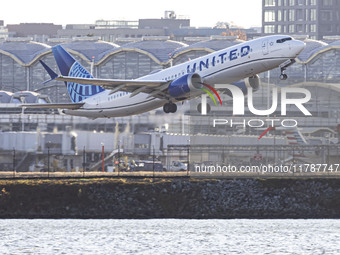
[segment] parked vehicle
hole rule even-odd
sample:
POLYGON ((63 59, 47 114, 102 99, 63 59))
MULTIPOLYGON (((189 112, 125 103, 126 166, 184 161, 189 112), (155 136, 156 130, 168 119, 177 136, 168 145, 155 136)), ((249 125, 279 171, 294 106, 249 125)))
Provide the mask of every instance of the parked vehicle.
POLYGON ((138 161, 140 162, 136 162, 136 163, 132 168, 131 166, 130 171, 153 171, 160 172, 164 170, 162 163, 161 163, 158 161, 152 162, 154 161, 138 161))
POLYGON ((178 161, 173 161, 169 168, 169 171, 173 172, 178 171, 187 171, 187 165, 182 162, 178 161))

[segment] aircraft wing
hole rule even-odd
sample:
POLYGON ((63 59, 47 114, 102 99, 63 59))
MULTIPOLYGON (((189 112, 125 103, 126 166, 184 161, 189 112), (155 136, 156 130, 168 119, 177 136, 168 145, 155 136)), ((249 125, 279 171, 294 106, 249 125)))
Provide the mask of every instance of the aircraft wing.
POLYGON ((59 76, 54 80, 90 85, 94 85, 103 87, 105 89, 112 90, 111 93, 112 94, 118 91, 128 92, 132 93, 130 97, 137 95, 139 93, 145 93, 149 94, 154 97, 161 98, 168 98, 171 96, 167 94, 167 90, 169 83, 168 81, 160 80, 136 80, 114 79, 108 79, 88 78, 84 78, 65 76, 59 76))
POLYGON ((84 104, 85 103, 51 103, 53 104, 47 103, 49 104, 22 104, 21 107, 32 108, 37 108, 60 109, 73 109, 73 110, 81 108, 84 104))

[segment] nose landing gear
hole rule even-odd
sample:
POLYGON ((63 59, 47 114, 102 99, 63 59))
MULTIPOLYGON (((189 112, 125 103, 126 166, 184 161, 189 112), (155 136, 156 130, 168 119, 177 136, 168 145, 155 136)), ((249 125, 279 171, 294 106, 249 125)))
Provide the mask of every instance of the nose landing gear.
POLYGON ((280 79, 283 80, 287 80, 288 77, 287 74, 284 73, 284 70, 281 71, 280 79))
POLYGON ((164 112, 167 113, 175 113, 177 110, 177 105, 171 102, 164 104, 163 109, 164 112))
POLYGON ((286 61, 279 66, 280 68, 281 73, 280 78, 282 80, 286 80, 288 77, 286 73, 285 75, 285 71, 287 67, 295 63, 296 61, 294 59, 290 59, 286 61))

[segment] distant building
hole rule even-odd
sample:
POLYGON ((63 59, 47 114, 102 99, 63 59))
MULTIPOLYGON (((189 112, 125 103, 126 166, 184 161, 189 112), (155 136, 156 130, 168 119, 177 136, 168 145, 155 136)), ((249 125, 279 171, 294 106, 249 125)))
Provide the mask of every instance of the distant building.
POLYGON ((138 21, 124 20, 97 20, 95 23, 95 28, 98 29, 109 29, 126 28, 137 29, 138 27, 138 21))
POLYGON ((128 39, 137 40, 143 37, 148 36, 164 36, 165 34, 163 29, 144 29, 122 28, 106 28, 102 27, 99 29, 97 29, 94 24, 93 27, 77 25, 67 25, 65 29, 58 30, 57 36, 64 39, 66 38, 71 39, 83 37, 94 38, 99 38, 104 41, 111 42, 115 42, 120 41, 123 39, 128 39))
POLYGON ((141 29, 146 29, 144 28, 153 29, 176 29, 184 27, 190 27, 190 19, 186 17, 179 16, 177 17, 176 13, 173 11, 165 11, 164 13, 164 17, 160 19, 139 19, 139 24, 138 28, 141 29))
POLYGON ((10 34, 9 34, 7 29, 5 28, 6 27, 0 26, 0 39, 4 39, 8 38, 10 34))
MULTIPOLYGON (((128 39, 140 39, 146 36, 172 36, 172 39, 178 39, 174 35, 173 31, 178 29, 190 27, 190 19, 184 18, 177 18, 176 14, 172 11, 166 11, 164 18, 158 19, 140 19, 135 21, 131 20, 97 20, 93 25, 71 24, 67 25, 66 28, 58 31, 58 37, 63 38, 86 37, 98 37, 102 40, 112 42, 116 42, 128 39)), ((212 34, 215 34, 214 30, 212 34)))
POLYGON ((9 34, 8 30, 4 25, 4 20, 0 20, 0 40, 6 39, 6 38, 10 37, 10 32, 9 34))
POLYGON ((308 35, 312 39, 322 40, 324 36, 340 35, 340 0, 262 0, 262 32, 265 34, 303 34, 308 35))
POLYGON ((34 41, 41 42, 46 42, 48 38, 52 38, 56 37, 57 33, 57 31, 62 29, 62 25, 56 25, 52 23, 21 23, 19 24, 13 24, 7 25, 8 32, 13 34, 16 37, 32 37, 34 41))
POLYGON ((176 29, 186 27, 190 27, 190 19, 140 19, 138 28, 141 29, 176 29))
MULTIPOLYGON (((167 36, 172 40, 184 42, 186 37, 206 37, 224 35, 232 35, 227 33, 238 29, 229 28, 229 26, 220 26, 220 24, 213 27, 191 27, 189 18, 184 16, 178 15, 173 11, 165 11, 164 16, 158 19, 121 20, 98 20, 91 24, 68 24, 64 27, 50 23, 24 23, 8 25, 5 27, 1 26, 4 22, 0 19, 0 39, 13 38, 11 37, 29 38, 33 41, 48 44, 52 39, 57 38, 65 40, 72 40, 75 38, 99 38, 100 40, 122 44, 129 42, 141 40, 145 37, 156 36, 167 36)), ((254 29, 241 29, 247 35, 247 39, 259 35, 254 29)))
POLYGON ((186 37, 206 37, 224 35, 237 30, 241 30, 246 34, 247 38, 252 38, 259 34, 253 29, 247 29, 229 28, 229 26, 222 26, 219 24, 214 27, 191 27, 189 18, 184 16, 178 15, 173 11, 165 11, 164 16, 158 19, 139 19, 138 21, 130 20, 98 20, 93 24, 70 24, 66 26, 66 28, 58 31, 57 37, 72 39, 76 37, 97 37, 101 40, 120 44, 125 41, 126 42, 136 41, 148 36, 168 36, 172 40, 184 42, 186 37))

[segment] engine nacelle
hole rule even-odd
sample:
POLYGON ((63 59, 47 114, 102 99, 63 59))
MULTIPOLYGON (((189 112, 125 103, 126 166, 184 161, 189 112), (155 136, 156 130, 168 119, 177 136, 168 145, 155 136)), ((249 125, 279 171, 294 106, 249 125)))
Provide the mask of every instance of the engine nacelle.
POLYGON ((189 93, 192 91, 198 90, 202 88, 203 87, 202 82, 202 80, 199 74, 195 73, 191 74, 187 74, 171 82, 168 87, 168 91, 171 97, 177 98, 180 97, 184 97, 189 93))
MULTIPOLYGON (((261 82, 260 78, 258 75, 254 75, 256 76, 246 78, 246 79, 235 82, 234 82, 231 84, 242 90, 243 94, 246 95, 248 94, 248 88, 252 88, 252 91, 255 92, 260 88, 261 82)), ((227 90, 224 92, 231 97, 232 97, 231 91, 227 90)))
POLYGON ((256 76, 249 77, 245 79, 245 83, 247 87, 251 87, 253 90, 253 92, 255 92, 260 88, 261 82, 260 77, 258 75, 254 75, 256 76))

